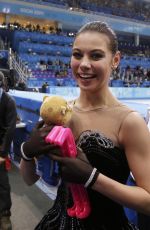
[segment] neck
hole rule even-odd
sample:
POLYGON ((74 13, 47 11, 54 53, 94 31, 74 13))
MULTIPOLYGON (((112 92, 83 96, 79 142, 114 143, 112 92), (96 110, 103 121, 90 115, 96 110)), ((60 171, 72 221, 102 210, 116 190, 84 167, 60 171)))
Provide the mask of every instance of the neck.
POLYGON ((79 97, 76 101, 75 103, 76 107, 80 108, 81 109, 91 109, 107 107, 112 106, 120 103, 119 102, 115 97, 114 97, 110 91, 108 91, 104 93, 103 94, 98 92, 98 93, 93 94, 92 92, 91 94, 89 93, 81 92, 79 97))

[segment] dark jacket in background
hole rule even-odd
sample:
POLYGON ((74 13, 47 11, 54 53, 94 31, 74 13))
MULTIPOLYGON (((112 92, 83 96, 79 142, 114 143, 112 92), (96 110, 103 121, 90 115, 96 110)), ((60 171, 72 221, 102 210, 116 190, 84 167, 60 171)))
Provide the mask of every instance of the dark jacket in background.
POLYGON ((4 90, 0 99, 0 156, 5 157, 7 156, 10 150, 11 144, 13 137, 14 131, 16 127, 16 120, 17 116, 16 105, 14 99, 8 94, 4 90))

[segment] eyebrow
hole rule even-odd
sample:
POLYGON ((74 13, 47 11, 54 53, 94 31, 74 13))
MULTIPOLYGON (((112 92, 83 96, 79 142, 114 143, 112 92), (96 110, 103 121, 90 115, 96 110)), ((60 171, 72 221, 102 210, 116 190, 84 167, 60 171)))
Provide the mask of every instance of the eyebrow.
POLYGON ((97 51, 102 53, 106 53, 102 50, 100 49, 95 49, 90 52, 97 52, 97 51))
POLYGON ((80 51, 80 49, 76 48, 72 48, 73 51, 80 51))
MULTIPOLYGON (((103 50, 99 49, 94 49, 89 52, 100 52, 104 54, 105 52, 103 50)), ((78 48, 73 48, 72 51, 82 51, 78 48)))

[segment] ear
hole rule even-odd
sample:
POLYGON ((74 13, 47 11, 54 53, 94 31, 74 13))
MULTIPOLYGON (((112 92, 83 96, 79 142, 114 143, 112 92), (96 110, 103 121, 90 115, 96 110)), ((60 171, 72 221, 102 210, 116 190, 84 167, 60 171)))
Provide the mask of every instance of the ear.
POLYGON ((112 66, 115 70, 118 66, 120 62, 121 56, 120 51, 117 51, 113 57, 112 66))

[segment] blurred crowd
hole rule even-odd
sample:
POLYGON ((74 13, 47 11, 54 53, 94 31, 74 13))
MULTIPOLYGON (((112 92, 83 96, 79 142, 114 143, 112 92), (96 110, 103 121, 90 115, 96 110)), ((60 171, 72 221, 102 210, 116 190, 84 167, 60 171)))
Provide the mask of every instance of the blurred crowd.
MULTIPOLYGON (((136 66, 135 68, 131 68, 130 66, 125 67, 127 68, 122 69, 119 67, 112 73, 111 80, 118 80, 119 79, 123 81, 123 85, 126 87, 138 87, 142 86, 143 82, 147 82, 150 81, 150 68, 148 69, 144 68, 141 66, 136 66)), ((111 85, 111 81, 110 82, 110 87, 111 85)))
MULTIPOLYGON (((150 22, 150 2, 142 0, 143 1, 135 0, 100 0, 102 1, 96 0, 85 0, 84 3, 87 3, 89 7, 89 10, 91 10, 91 6, 94 4, 95 6, 99 8, 100 7, 104 9, 104 10, 106 9, 106 11, 103 13, 110 13, 114 15, 119 16, 141 20, 150 22), (108 9, 110 9, 110 11, 107 10, 108 9)), ((78 0, 71 1, 69 0, 67 1, 71 7, 73 5, 76 7, 80 9, 81 8, 82 10, 82 5, 80 1, 78 0)))
MULTIPOLYGON (((77 0, 60 0, 62 1, 54 0, 32 0, 34 2, 41 4, 56 4, 61 7, 63 6, 67 8, 71 8, 71 10, 79 10, 79 11, 83 10, 87 11, 87 10, 91 11, 95 11, 102 12, 102 9, 106 14, 108 13, 114 15, 128 18, 132 18, 137 20, 146 21, 150 22, 150 2, 145 0, 140 0, 142 1, 136 0, 100 0, 102 1, 96 0, 84 0, 84 2, 77 0)), ((25 1, 30 1, 31 3, 31 0, 24 0, 25 1)))
MULTIPOLYGON (((72 71, 71 73, 70 63, 64 63, 63 61, 59 60, 59 58, 54 61, 52 60, 45 61, 41 59, 41 60, 37 62, 34 68, 35 69, 32 69, 28 68, 28 63, 24 63, 29 70, 29 77, 33 78, 38 77, 54 77, 58 79, 65 78, 69 77, 70 79, 72 76, 72 71)), ((146 68, 142 66, 138 65, 134 67, 134 68, 128 65, 126 67, 122 67, 121 64, 112 74, 111 78, 110 85, 112 80, 117 80, 119 79, 123 81, 123 85, 126 87, 134 86, 135 87, 140 87, 143 83, 145 81, 150 81, 150 68, 146 68)), ((7 29, 16 30, 21 30, 25 31, 32 32, 35 30, 36 32, 45 33, 42 28, 38 25, 27 24, 26 27, 16 22, 12 23, 14 24, 8 24, 7 29)), ((137 50, 134 54, 134 55, 142 57, 150 57, 150 47, 146 48, 143 53, 142 50, 135 49, 137 50)), ((53 34, 62 35, 67 35, 59 29, 50 27, 49 29, 49 33, 53 34)), ((122 57, 126 57, 128 55, 130 56, 131 53, 133 53, 130 48, 131 47, 126 47, 126 49, 121 49, 122 57)), ((2 49, 4 47, 4 43, 1 38, 0 41, 0 45, 2 49)))

